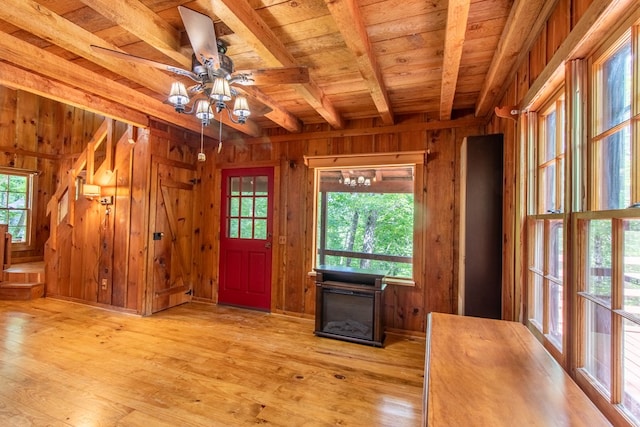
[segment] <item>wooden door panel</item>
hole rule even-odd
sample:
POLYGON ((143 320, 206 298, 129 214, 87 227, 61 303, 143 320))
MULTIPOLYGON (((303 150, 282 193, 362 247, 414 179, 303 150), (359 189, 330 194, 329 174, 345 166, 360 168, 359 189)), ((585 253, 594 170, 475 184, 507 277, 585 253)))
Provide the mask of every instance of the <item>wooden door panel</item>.
POLYGON ((220 245, 220 276, 218 294, 218 303, 229 304, 264 310, 271 309, 271 286, 272 256, 271 252, 273 229, 273 168, 229 169, 222 172, 221 234, 220 245))
POLYGON ((267 267, 266 262, 266 256, 264 252, 250 252, 248 255, 248 263, 246 271, 248 272, 248 293, 259 293, 261 294, 266 292, 268 285, 265 281, 264 272, 267 267))
POLYGON ((187 302, 191 300, 192 276, 193 200, 193 186, 195 171, 174 166, 156 164, 153 169, 154 183, 152 190, 152 205, 156 209, 152 213, 150 245, 152 280, 150 302, 151 312, 157 312, 187 302))

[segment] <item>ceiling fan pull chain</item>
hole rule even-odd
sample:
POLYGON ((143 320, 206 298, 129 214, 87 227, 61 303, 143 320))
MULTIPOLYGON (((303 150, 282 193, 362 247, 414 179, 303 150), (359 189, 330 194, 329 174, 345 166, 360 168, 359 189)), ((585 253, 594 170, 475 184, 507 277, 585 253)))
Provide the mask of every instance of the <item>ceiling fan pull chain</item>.
POLYGON ((206 161, 206 156, 204 152, 203 153, 204 127, 204 121, 201 121, 201 136, 200 147, 200 151, 197 156, 198 161, 202 162, 206 161))
POLYGON ((219 115, 219 142, 217 151, 218 155, 221 151, 222 149, 222 124, 221 115, 219 115))

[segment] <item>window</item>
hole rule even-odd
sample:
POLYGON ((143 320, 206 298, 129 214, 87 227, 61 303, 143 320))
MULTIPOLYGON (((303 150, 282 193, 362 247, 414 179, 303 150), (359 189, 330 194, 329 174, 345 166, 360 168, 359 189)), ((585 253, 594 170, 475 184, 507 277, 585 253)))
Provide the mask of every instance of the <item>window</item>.
POLYGON ((229 187, 227 203, 228 208, 226 222, 226 237, 233 239, 250 239, 267 240, 268 190, 268 176, 231 176, 229 179, 229 187))
POLYGON ((638 150, 640 105, 632 99, 639 89, 638 58, 631 53, 637 51, 638 33, 635 28, 606 50, 599 53, 590 65, 591 97, 591 136, 588 140, 588 197, 586 209, 576 214, 577 246, 577 298, 578 376, 585 379, 585 383, 628 419, 640 426, 640 307, 640 211, 637 207, 640 200, 640 182, 636 179, 640 161, 638 150))
POLYGON ((387 283, 412 286, 423 273, 422 245, 416 243, 416 228, 424 222, 423 209, 416 208, 423 205, 423 192, 416 190, 422 186, 424 174, 425 151, 406 151, 375 154, 359 154, 315 156, 305 156, 305 164, 314 171, 315 184, 314 249, 311 267, 328 266, 367 270, 386 275, 387 283))
POLYGON ((557 358, 563 351, 563 342, 565 321, 564 286, 564 183, 565 153, 564 122, 564 94, 561 90, 556 92, 538 114, 532 113, 532 134, 536 136, 530 140, 530 156, 531 171, 529 191, 531 195, 528 222, 529 245, 528 254, 528 278, 529 288, 528 304, 529 322, 558 353, 557 358))
POLYGON ((351 267, 367 270, 383 271, 386 275, 394 277, 412 278, 414 213, 414 166, 409 166, 396 167, 359 168, 319 170, 319 188, 317 214, 317 247, 316 266, 328 266, 351 267))
POLYGON ((18 245, 22 244, 29 245, 31 238, 31 221, 32 199, 34 180, 34 173, 26 171, 20 171, 9 169, 0 169, 0 224, 8 224, 8 232, 11 234, 13 243, 18 245))

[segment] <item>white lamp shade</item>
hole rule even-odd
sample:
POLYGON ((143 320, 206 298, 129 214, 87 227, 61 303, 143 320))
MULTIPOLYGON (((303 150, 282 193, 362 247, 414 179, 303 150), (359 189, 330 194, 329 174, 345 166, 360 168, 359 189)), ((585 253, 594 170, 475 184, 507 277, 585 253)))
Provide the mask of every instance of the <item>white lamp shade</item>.
POLYGON ((226 79, 218 77, 214 81, 212 91, 210 97, 215 100, 225 102, 231 100, 231 95, 229 83, 226 79))
POLYGON ((186 88, 184 84, 180 82, 173 82, 171 88, 170 93, 168 99, 169 102, 175 106, 180 105, 186 105, 189 101, 189 97, 186 88))
POLYGON ((247 100, 244 96, 237 96, 235 100, 233 112, 233 114, 239 117, 245 117, 249 116, 251 112, 250 112, 247 100))
POLYGON ((197 118, 203 121, 209 121, 213 116, 213 112, 210 105, 209 101, 202 99, 197 102, 196 107, 196 112, 195 114, 197 118))

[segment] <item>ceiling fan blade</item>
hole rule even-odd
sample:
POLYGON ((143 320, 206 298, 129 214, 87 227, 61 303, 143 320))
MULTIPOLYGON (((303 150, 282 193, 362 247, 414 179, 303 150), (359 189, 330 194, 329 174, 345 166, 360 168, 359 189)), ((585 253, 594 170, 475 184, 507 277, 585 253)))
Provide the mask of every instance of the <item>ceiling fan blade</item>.
POLYGON ((191 44, 197 59, 203 65, 209 65, 216 69, 220 67, 217 44, 213 22, 210 17, 183 6, 178 6, 179 11, 191 44))
POLYGON ((307 67, 282 67, 278 68, 257 69, 249 70, 241 70, 234 74, 246 76, 246 79, 237 78, 237 83, 244 85, 267 85, 290 84, 303 84, 309 82, 309 73, 307 67))
POLYGON ((132 62, 135 62, 163 70, 168 71, 191 78, 195 81, 199 82, 200 80, 196 74, 190 71, 185 70, 181 68, 158 62, 144 58, 122 52, 109 49, 94 45, 90 46, 95 52, 102 53, 121 59, 132 62))

